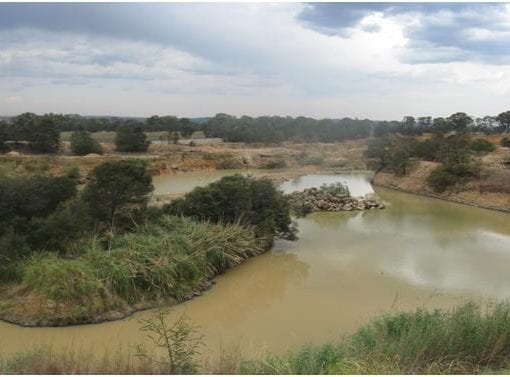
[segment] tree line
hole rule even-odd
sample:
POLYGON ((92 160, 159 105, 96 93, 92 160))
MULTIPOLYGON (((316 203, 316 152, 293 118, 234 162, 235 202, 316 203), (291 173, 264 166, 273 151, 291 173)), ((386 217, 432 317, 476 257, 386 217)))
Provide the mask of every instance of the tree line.
POLYGON ((57 153, 60 145, 60 131, 75 131, 71 140, 79 146, 73 149, 74 154, 100 153, 99 145, 89 139, 90 133, 101 131, 113 131, 117 133, 116 143, 118 152, 142 152, 147 150, 148 143, 142 134, 146 132, 163 131, 168 133, 168 139, 176 143, 180 137, 190 137, 195 131, 201 131, 208 137, 217 137, 229 142, 262 143, 301 142, 338 142, 374 136, 378 137, 391 134, 414 136, 426 133, 444 133, 468 130, 488 134, 510 132, 510 111, 506 111, 494 116, 488 116, 475 119, 460 111, 447 117, 419 117, 407 116, 401 121, 376 121, 365 119, 316 119, 304 117, 284 117, 274 116, 250 117, 246 116, 238 117, 226 114, 218 114, 204 122, 195 122, 187 118, 180 118, 173 116, 152 116, 146 119, 118 118, 108 117, 91 118, 74 115, 50 114, 40 115, 25 113, 0 122, 0 152, 7 152, 14 145, 17 149, 21 145, 27 150, 37 153, 57 153))

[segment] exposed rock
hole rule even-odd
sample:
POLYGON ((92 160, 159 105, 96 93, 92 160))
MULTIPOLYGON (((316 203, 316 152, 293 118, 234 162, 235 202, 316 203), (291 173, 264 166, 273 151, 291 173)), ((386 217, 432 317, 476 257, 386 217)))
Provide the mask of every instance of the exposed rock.
POLYGON ((374 195, 376 194, 370 194, 365 197, 360 197, 356 198, 343 194, 336 195, 331 193, 325 192, 317 188, 310 188, 300 192, 295 192, 288 195, 290 205, 294 212, 299 215, 305 215, 311 212, 326 212, 349 211, 357 210, 361 211, 369 209, 384 209, 385 207, 381 200, 374 195))

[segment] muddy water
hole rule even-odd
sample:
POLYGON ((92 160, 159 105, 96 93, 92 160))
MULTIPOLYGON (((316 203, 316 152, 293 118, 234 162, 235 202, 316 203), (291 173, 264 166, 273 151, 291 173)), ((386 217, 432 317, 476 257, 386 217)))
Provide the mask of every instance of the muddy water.
MULTIPOLYGON (((219 277, 215 286, 204 295, 175 308, 176 313, 186 312, 193 322, 201 327, 208 349, 207 356, 216 355, 220 348, 241 348, 247 352, 259 353, 263 350, 282 351, 309 342, 316 343, 337 338, 350 333, 373 317, 389 311, 422 307, 450 307, 467 300, 510 299, 510 278, 508 272, 510 261, 510 215, 377 188, 376 193, 388 204, 385 210, 317 214, 298 220, 300 239, 296 242, 278 242, 272 251, 251 260, 219 277)), ((139 333, 137 320, 151 316, 151 311, 139 313, 128 319, 114 322, 65 328, 23 328, 0 322, 0 353, 8 354, 42 344, 49 344, 57 349, 61 347, 88 350, 100 355, 109 350, 134 353, 131 346, 144 340, 139 333)), ((362 194, 361 186, 365 184, 366 192, 372 190, 367 182, 357 175, 334 177, 348 183, 355 194, 362 194), (360 178, 360 192, 353 188, 360 178)), ((291 190, 311 178, 287 184, 286 190, 291 190)))
POLYGON ((153 177, 154 192, 155 195, 168 194, 178 194, 187 192, 198 186, 204 186, 225 176, 234 174, 255 175, 259 173, 274 173, 280 171, 275 169, 269 170, 265 169, 226 169, 222 170, 215 170, 199 172, 181 173, 170 175, 165 175, 165 174, 153 177))

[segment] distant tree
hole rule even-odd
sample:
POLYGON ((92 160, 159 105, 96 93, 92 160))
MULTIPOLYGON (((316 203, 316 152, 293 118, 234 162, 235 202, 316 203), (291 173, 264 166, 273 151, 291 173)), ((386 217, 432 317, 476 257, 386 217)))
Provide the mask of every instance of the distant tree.
POLYGON ((433 132, 438 133, 444 133, 448 131, 448 123, 446 119, 442 117, 437 117, 439 118, 434 118, 433 122, 433 126, 432 128, 433 132))
POLYGON ((84 130, 79 130, 74 132, 71 136, 71 150, 74 155, 86 155, 91 153, 102 154, 103 152, 102 148, 98 141, 92 138, 91 134, 84 130))
POLYGON ((432 125, 432 117, 428 116, 424 116, 426 117, 419 117, 417 120, 417 125, 418 127, 427 129, 431 127, 432 125))
POLYGON ((510 130, 510 111, 506 111, 499 114, 496 119, 499 121, 503 129, 504 134, 505 133, 508 133, 510 130))
POLYGON ((430 161, 438 161, 438 152, 444 139, 442 134, 438 134, 438 135, 430 139, 422 141, 417 141, 417 140, 412 143, 412 156, 423 160, 430 161))
POLYGON ((447 119, 447 123, 450 129, 451 129, 455 131, 463 131, 467 129, 469 125, 473 124, 473 119, 465 113, 461 112, 459 112, 449 116, 447 119))
POLYGON ((89 176, 89 182, 85 188, 83 194, 83 198, 88 204, 92 217, 98 221, 106 224, 112 228, 121 223, 126 221, 135 216, 137 212, 146 208, 149 198, 149 194, 153 191, 152 178, 149 172, 147 171, 145 162, 133 160, 125 160, 116 162, 106 162, 96 167, 89 176))
POLYGON ((49 115, 45 115, 38 118, 30 132, 31 149, 36 152, 43 153, 55 153, 59 151, 60 133, 57 128, 53 117, 49 115))
POLYGON ((388 136, 379 137, 369 140, 367 148, 365 152, 366 157, 373 160, 371 168, 377 171, 384 169, 388 165, 390 158, 390 140, 388 136))
POLYGON ((187 138, 191 137, 192 136, 194 132, 194 128, 190 119, 186 118, 181 118, 179 121, 180 125, 179 127, 179 131, 182 137, 187 138))
POLYGON ((411 150, 412 138, 406 137, 398 137, 396 136, 392 138, 390 147, 389 152, 389 164, 394 173, 402 176, 407 174, 410 164, 411 150))
POLYGON ((31 131, 34 127, 37 121, 38 117, 35 113, 23 113, 11 119, 11 124, 9 138, 14 141, 31 141, 31 131))
POLYGON ((117 128, 115 140, 116 150, 120 152, 146 152, 151 142, 146 140, 146 136, 142 129, 139 125, 131 123, 117 128))
POLYGON ((456 134, 458 135, 453 135, 446 138, 441 142, 440 147, 438 151, 438 160, 446 166, 453 166, 467 163, 469 159, 469 153, 470 139, 467 135, 463 134, 456 134))
POLYGON ((0 122, 0 153, 4 153, 9 151, 9 149, 6 143, 4 143, 8 140, 7 127, 6 123, 2 122, 0 122))
POLYGON ((59 151, 60 133, 56 125, 55 117, 51 114, 40 116, 38 116, 32 113, 25 113, 16 117, 11 121, 10 134, 9 136, 15 141, 27 141, 31 150, 38 153, 55 153, 59 151))

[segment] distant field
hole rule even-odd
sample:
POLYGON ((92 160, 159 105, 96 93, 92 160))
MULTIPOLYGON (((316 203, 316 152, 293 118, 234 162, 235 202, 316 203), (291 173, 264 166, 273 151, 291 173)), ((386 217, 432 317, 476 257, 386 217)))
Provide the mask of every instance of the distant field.
MULTIPOLYGON (((92 133, 92 137, 99 142, 104 143, 113 143, 115 138, 115 132, 99 131, 101 132, 96 132, 92 133)), ((163 131, 158 132, 146 132, 147 137, 149 141, 167 140, 167 133, 163 131)), ((60 137, 61 135, 61 141, 68 142, 70 141, 70 138, 73 132, 61 132, 60 137)), ((197 139, 206 138, 202 131, 197 131, 192 135, 191 139, 197 139)))

